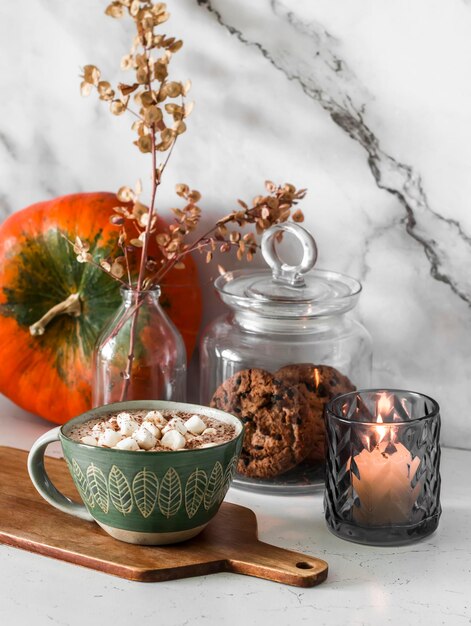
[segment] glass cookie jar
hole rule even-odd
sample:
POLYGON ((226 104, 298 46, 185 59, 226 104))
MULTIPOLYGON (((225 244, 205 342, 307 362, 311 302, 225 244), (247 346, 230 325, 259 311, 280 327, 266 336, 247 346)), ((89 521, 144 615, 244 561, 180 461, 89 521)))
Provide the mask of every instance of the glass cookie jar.
POLYGON ((241 418, 245 424, 244 445, 233 486, 261 492, 294 493, 309 492, 323 485, 323 472, 325 453, 324 405, 339 394, 370 385, 372 361, 372 345, 370 336, 364 327, 349 315, 361 292, 361 284, 353 278, 331 271, 313 269, 318 254, 314 238, 302 227, 294 223, 284 223, 273 227, 264 233, 261 244, 263 257, 271 269, 233 271, 220 276, 214 284, 222 300, 229 308, 228 313, 213 321, 205 331, 201 343, 201 403, 225 410, 241 418), (303 255, 300 265, 288 265, 277 254, 276 241, 284 231, 294 235, 302 247, 303 255))

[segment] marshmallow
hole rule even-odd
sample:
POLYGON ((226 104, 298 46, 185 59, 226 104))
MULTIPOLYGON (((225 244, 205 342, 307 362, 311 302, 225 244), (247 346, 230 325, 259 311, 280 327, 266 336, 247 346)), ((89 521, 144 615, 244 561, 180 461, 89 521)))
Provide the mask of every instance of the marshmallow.
POLYGON ((120 433, 113 430, 114 429, 107 428, 100 436, 98 440, 98 445, 107 447, 111 448, 115 446, 120 441, 122 437, 120 433))
POLYGON ((139 446, 137 442, 131 437, 126 437, 128 438, 123 439, 117 443, 115 447, 116 449, 125 450, 130 450, 135 451, 139 450, 139 446))
POLYGON ((192 415, 184 424, 187 430, 191 432, 192 434, 197 435, 201 434, 206 428, 206 425, 198 415, 192 415))
POLYGON ((173 450, 179 450, 185 448, 186 441, 183 435, 179 431, 175 429, 171 429, 164 434, 161 440, 162 445, 169 448, 173 450))
POLYGON ((154 447, 157 441, 157 437, 149 430, 142 425, 136 432, 135 432, 133 436, 138 445, 141 449, 148 450, 154 447))
POLYGON ((160 439, 161 437, 161 432, 160 430, 153 422, 149 421, 144 421, 141 425, 140 429, 141 428, 145 428, 146 429, 153 434, 156 439, 160 439))
POLYGON ((117 417, 117 422, 119 426, 121 434, 127 437, 131 436, 138 427, 138 423, 134 420, 132 418, 130 414, 125 412, 121 412, 117 417))
POLYGON ((81 443, 88 445, 97 446, 97 440, 93 437, 91 435, 87 435, 81 438, 81 443))
POLYGON ((92 432, 99 434, 103 433, 102 432, 102 428, 103 426, 101 422, 97 423, 92 427, 92 432))
POLYGON ((124 412, 121 412, 116 415, 116 419, 118 423, 119 424, 121 420, 125 420, 132 419, 130 413, 126 412, 122 411, 124 412))
POLYGON ((144 421, 149 421, 153 423, 160 429, 164 428, 167 424, 167 420, 162 414, 162 413, 156 410, 148 412, 144 417, 144 421))
POLYGON ((185 435, 187 431, 184 421, 178 417, 173 417, 168 423, 162 430, 162 433, 165 434, 171 430, 175 430, 182 435, 185 435))
POLYGON ((204 430, 202 434, 205 435, 213 435, 217 434, 217 432, 215 428, 209 427, 204 430))
POLYGON ((198 447, 203 448, 208 448, 213 447, 219 445, 218 443, 214 442, 209 442, 207 443, 202 444, 198 447))

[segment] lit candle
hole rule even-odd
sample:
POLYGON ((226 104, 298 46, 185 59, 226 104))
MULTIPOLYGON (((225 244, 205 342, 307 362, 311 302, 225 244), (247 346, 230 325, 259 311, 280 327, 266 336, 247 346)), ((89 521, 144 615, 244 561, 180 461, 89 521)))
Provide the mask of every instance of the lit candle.
POLYGON ((394 423, 384 424, 384 417, 391 412, 392 406, 387 394, 382 394, 378 400, 377 411, 377 424, 371 427, 371 436, 366 436, 366 447, 351 460, 350 467, 353 487, 359 499, 359 506, 353 506, 353 518, 357 523, 367 526, 382 526, 409 522, 414 504, 421 489, 421 480, 413 487, 412 482, 420 463, 420 458, 413 457, 404 445, 395 441, 394 423))

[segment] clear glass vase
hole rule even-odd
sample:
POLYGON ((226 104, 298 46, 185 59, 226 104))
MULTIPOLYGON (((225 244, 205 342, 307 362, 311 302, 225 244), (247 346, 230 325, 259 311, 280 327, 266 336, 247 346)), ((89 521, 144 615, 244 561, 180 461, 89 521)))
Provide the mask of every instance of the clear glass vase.
POLYGON ((135 289, 121 288, 123 301, 119 309, 104 328, 96 343, 93 364, 93 378, 92 399, 93 407, 119 401, 146 399, 158 400, 185 401, 186 391, 186 353, 183 340, 178 330, 165 313, 159 302, 160 287, 139 293, 135 289))

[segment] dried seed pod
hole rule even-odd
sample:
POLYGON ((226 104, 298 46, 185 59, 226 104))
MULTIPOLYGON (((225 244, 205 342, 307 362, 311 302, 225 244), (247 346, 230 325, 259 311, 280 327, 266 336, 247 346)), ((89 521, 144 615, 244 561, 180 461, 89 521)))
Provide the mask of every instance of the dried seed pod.
MULTIPOLYGON (((134 191, 129 187, 127 186, 123 186, 118 189, 117 195, 118 199, 122 202, 129 202, 134 200, 135 196, 134 191)), ((123 207, 118 207, 121 208, 125 208, 123 207)))
POLYGON ((144 118, 145 122, 149 125, 153 125, 162 120, 162 112, 156 105, 152 105, 145 109, 144 118))
POLYGON ((304 216, 303 212, 299 209, 295 211, 292 216, 293 221, 297 223, 300 223, 304 221, 304 216))
POLYGON ((84 80, 84 81, 81 82, 80 87, 80 91, 82 96, 87 97, 91 92, 93 88, 92 84, 84 80))
POLYGON ((114 97, 115 93, 113 89, 111 87, 110 83, 106 81, 99 81, 97 87, 97 89, 100 99, 105 100, 110 100, 114 97))
POLYGON ((113 276, 117 278, 121 278, 124 274, 125 271, 122 265, 116 259, 112 264, 110 272, 113 276))
POLYGON ((105 14, 111 17, 116 18, 121 18, 124 14, 124 7, 122 3, 117 1, 116 1, 110 4, 105 10, 105 14))
POLYGON ((116 215, 112 215, 110 218, 109 222, 115 225, 123 225, 125 222, 125 218, 122 216, 116 215))
POLYGON ((135 143, 138 147, 140 151, 144 153, 148 153, 152 151, 152 141, 150 136, 148 135, 144 135, 140 137, 139 138, 135 143))
POLYGON ((123 114, 126 110, 126 105, 120 100, 113 100, 110 105, 110 111, 115 115, 119 115, 123 114))
POLYGON ((118 83, 118 88, 124 96, 127 96, 136 91, 136 90, 139 86, 138 82, 131 85, 130 85, 122 83, 118 83))
POLYGON ((83 80, 93 85, 97 86, 101 75, 100 70, 96 66, 92 65, 85 65, 83 69, 83 80))

